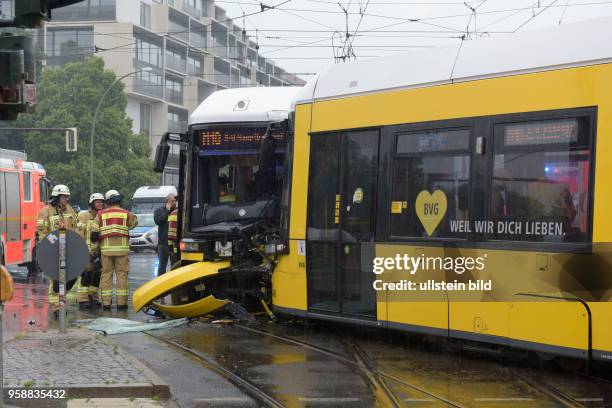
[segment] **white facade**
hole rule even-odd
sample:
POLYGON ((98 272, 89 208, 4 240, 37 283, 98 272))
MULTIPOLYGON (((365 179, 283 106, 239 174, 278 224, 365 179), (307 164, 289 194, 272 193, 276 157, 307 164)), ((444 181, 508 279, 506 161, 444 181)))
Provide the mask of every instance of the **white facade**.
MULTIPOLYGON (((133 121, 133 132, 145 134, 151 144, 153 153, 163 134, 168 131, 185 131, 189 116, 205 98, 218 89, 242 87, 303 85, 304 81, 286 72, 272 61, 259 55, 255 43, 225 15, 225 11, 211 0, 87 0, 54 11, 52 23, 45 25, 43 42, 48 66, 56 66, 78 60, 93 54, 103 58, 107 66, 119 76, 128 75, 123 81, 128 98, 127 114, 133 121)), ((167 169, 160 184, 178 184, 178 159, 173 149, 168 160, 167 169)))

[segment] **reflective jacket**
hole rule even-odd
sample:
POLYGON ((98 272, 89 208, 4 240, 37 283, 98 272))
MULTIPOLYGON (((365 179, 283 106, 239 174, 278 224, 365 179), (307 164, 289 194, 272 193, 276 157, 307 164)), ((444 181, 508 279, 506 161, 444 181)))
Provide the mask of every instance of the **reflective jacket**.
POLYGON ((168 245, 172 247, 172 246, 176 246, 177 235, 178 215, 178 209, 174 209, 170 214, 168 218, 168 245))
POLYGON ((78 217, 78 221, 77 225, 79 233, 86 242, 90 253, 94 253, 98 252, 100 246, 99 242, 91 242, 91 232, 99 232, 99 226, 96 220, 97 211, 91 209, 79 212, 78 217))
POLYGON ((127 210, 123 209, 118 206, 113 206, 100 211, 97 213, 96 221, 99 227, 100 239, 100 246, 102 255, 113 256, 121 256, 129 254, 129 230, 137 226, 138 222, 137 218, 134 214, 127 210))
POLYGON ((68 205, 63 211, 58 207, 49 204, 42 209, 37 220, 37 230, 40 239, 44 239, 44 237, 53 231, 59 229, 60 221, 63 220, 67 230, 77 230, 77 215, 73 208, 68 205))

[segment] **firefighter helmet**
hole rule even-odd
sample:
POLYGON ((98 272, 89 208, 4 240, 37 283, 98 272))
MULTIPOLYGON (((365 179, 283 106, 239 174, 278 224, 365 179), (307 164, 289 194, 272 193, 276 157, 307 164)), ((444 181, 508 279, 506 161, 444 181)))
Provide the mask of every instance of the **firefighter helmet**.
POLYGON ((93 204, 94 201, 99 200, 103 201, 105 200, 104 196, 100 193, 95 193, 90 196, 89 203, 90 205, 93 204))
POLYGON ((107 204, 111 204, 121 202, 122 198, 121 194, 116 190, 110 190, 106 192, 105 196, 105 200, 107 204))
POLYGON ((54 186, 52 190, 51 197, 57 197, 61 195, 70 196, 70 192, 69 188, 65 185, 64 185, 59 184, 54 186))

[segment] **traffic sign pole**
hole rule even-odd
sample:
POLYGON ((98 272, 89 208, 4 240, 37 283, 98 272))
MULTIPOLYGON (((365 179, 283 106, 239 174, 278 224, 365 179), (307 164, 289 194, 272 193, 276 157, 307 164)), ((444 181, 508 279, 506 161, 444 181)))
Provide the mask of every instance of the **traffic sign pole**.
POLYGON ((66 333, 66 230, 63 228, 59 230, 59 246, 58 244, 59 252, 59 313, 60 333, 66 333))
POLYGON ((3 342, 3 321, 2 317, 3 311, 3 303, 0 299, 0 408, 2 408, 4 404, 3 403, 4 396, 3 385, 3 347, 4 349, 3 342))

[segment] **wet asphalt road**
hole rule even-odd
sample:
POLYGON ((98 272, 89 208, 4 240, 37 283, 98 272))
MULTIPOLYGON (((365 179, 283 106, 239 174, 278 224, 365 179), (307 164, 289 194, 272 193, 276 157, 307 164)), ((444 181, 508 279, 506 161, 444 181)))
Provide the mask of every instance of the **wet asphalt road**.
MULTIPOLYGON (((169 383, 175 401, 181 406, 261 406, 265 404, 231 376, 237 376, 259 389, 282 406, 293 407, 457 406, 468 407, 546 407, 569 406, 601 407, 612 406, 612 382, 585 375, 583 371, 569 372, 552 363, 534 363, 532 358, 513 360, 476 351, 449 352, 439 343, 408 335, 309 322, 289 321, 282 324, 272 324, 259 316, 252 326, 212 324, 208 321, 195 321, 184 327, 141 333, 117 335, 110 338, 145 363, 169 383)), ((43 281, 25 282, 26 276, 19 273, 15 275, 19 282, 16 299, 7 305, 4 322, 5 333, 9 336, 29 330, 57 330, 57 322, 48 318, 46 299, 47 287, 43 281)), ((153 251, 131 255, 130 289, 134 289, 156 276, 157 260, 153 251)), ((101 315, 146 321, 156 319, 131 311, 127 313, 107 312, 101 315)), ((90 317, 71 306, 69 321, 90 317)))

